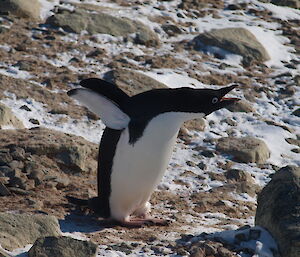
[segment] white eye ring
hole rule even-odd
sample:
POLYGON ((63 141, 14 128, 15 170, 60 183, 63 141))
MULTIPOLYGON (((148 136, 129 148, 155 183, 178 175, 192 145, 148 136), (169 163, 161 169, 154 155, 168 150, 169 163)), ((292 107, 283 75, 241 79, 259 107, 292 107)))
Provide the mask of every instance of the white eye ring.
POLYGON ((218 98, 216 97, 215 96, 212 100, 213 105, 214 104, 218 102, 218 98))

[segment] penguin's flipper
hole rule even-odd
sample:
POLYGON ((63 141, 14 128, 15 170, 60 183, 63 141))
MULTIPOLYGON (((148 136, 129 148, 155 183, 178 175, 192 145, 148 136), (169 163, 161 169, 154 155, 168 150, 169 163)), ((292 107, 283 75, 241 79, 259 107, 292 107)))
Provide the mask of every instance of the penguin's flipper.
POLYGON ((80 84, 83 87, 91 90, 111 100, 117 104, 124 111, 128 102, 130 98, 127 94, 115 85, 104 80, 97 78, 89 78, 81 81, 80 84))
POLYGON ((130 117, 123 111, 121 110, 120 105, 115 102, 114 99, 108 98, 109 97, 87 88, 77 88, 69 91, 67 93, 69 96, 79 101, 91 111, 99 116, 106 126, 113 129, 119 130, 123 129, 127 126, 130 121, 130 117))

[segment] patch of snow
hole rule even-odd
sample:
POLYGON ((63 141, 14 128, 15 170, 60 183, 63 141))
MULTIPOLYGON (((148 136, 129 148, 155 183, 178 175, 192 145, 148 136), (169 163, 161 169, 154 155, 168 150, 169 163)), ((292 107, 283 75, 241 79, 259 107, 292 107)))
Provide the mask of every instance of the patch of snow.
POLYGON ((64 114, 50 114, 42 103, 38 102, 33 99, 17 99, 14 94, 8 94, 11 98, 2 99, 1 102, 11 108, 16 117, 20 119, 23 123, 26 128, 30 128, 38 126, 36 124, 32 124, 29 120, 32 119, 36 119, 40 122, 40 126, 75 135, 80 136, 91 142, 99 143, 104 128, 104 124, 100 120, 96 121, 91 121, 86 117, 81 120, 76 120, 69 118, 67 122, 60 122, 60 119, 64 118, 68 118, 68 116, 64 114), (32 111, 26 111, 19 108, 24 105, 28 106, 32 111))
POLYGON ((300 19, 300 10, 295 9, 290 7, 284 6, 278 6, 271 3, 263 3, 259 1, 254 0, 253 3, 254 3, 265 8, 266 9, 272 12, 272 16, 281 20, 295 20, 300 19))
POLYGON ((46 20, 49 16, 53 15, 53 13, 52 11, 55 6, 59 4, 60 1, 58 0, 39 0, 41 7, 41 11, 40 16, 42 20, 46 20))
POLYGON ((22 70, 19 69, 19 68, 11 66, 3 68, 3 63, 0 67, 0 74, 15 78, 27 80, 32 78, 33 77, 29 72, 22 70))
POLYGON ((296 58, 296 54, 291 53, 295 51, 293 48, 285 45, 287 43, 289 43, 289 39, 280 35, 281 31, 278 30, 274 31, 258 27, 252 27, 254 26, 250 27, 246 28, 253 33, 259 42, 263 45, 270 57, 270 60, 266 61, 265 64, 271 67, 283 67, 283 65, 282 61, 289 62, 291 59, 296 58))
POLYGON ((187 87, 198 88, 203 88, 204 84, 195 79, 191 78, 186 75, 179 74, 170 69, 160 69, 155 72, 155 71, 149 71, 144 72, 140 71, 139 72, 148 76, 166 85, 170 88, 187 87))

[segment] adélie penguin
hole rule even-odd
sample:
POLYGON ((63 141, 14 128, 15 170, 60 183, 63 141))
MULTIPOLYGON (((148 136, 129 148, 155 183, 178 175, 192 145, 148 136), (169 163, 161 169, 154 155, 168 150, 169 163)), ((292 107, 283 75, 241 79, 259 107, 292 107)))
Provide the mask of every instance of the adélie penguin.
POLYGON ((141 226, 145 224, 154 224, 159 225, 166 224, 165 220, 154 218, 150 216, 150 197, 162 178, 169 162, 179 129, 183 122, 191 119, 200 118, 229 105, 240 99, 223 97, 237 86, 234 85, 215 90, 211 89, 195 89, 186 87, 171 89, 156 89, 144 92, 130 97, 117 86, 97 78, 91 78, 81 81, 82 88, 78 88, 68 91, 68 95, 80 102, 90 110, 99 116, 106 126, 101 139, 99 152, 97 180, 98 186, 98 197, 93 199, 93 209, 104 217, 109 217, 125 226, 141 226))

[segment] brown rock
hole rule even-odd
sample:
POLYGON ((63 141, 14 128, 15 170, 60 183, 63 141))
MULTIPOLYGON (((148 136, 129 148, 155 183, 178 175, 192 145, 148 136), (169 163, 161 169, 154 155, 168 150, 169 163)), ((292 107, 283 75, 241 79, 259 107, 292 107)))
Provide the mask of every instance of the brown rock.
POLYGON ((234 160, 241 162, 248 163, 252 162, 261 164, 265 162, 270 156, 270 152, 266 144, 261 140, 257 138, 249 137, 238 138, 232 137, 227 137, 223 138, 220 138, 217 143, 216 148, 219 151, 223 153, 228 154, 233 156, 234 160))
POLYGON ((232 112, 243 112, 247 113, 251 112, 255 112, 255 110, 251 103, 245 100, 241 100, 237 102, 236 103, 231 105, 225 108, 232 112))
POLYGON ((29 257, 69 257, 73 256, 80 257, 96 257, 97 245, 89 241, 84 241, 63 236, 57 237, 45 237, 37 239, 36 241, 29 251, 28 254, 29 257))
POLYGON ((29 17, 38 20, 40 19, 40 2, 37 0, 4 0, 0 1, 0 9, 3 13, 3 11, 7 11, 21 17, 29 17))
POLYGON ((105 74, 104 78, 109 81, 115 84, 119 87, 130 96, 135 95, 139 93, 153 89, 162 88, 167 88, 167 86, 146 75, 143 74, 135 71, 123 69, 117 69, 119 70, 114 70, 109 72, 105 74))
POLYGON ((21 121, 11 112, 10 108, 5 105, 0 103, 0 129, 2 125, 3 126, 11 126, 15 128, 24 128, 22 121, 21 121))
POLYGON ((13 213, 0 213, 0 242, 2 247, 6 249, 11 250, 18 248, 23 247, 28 244, 33 243, 36 239, 40 237, 53 235, 57 236, 60 235, 60 230, 57 218, 53 216, 43 215, 11 214, 13 213))
POLYGON ((224 49, 228 51, 243 56, 243 61, 246 66, 249 66, 253 60, 263 62, 270 59, 269 55, 265 49, 251 32, 246 29, 242 28, 226 28, 224 29, 217 29, 207 32, 203 33, 193 39, 192 44, 196 45, 195 46, 195 50, 204 45, 211 46, 216 46, 224 49))

